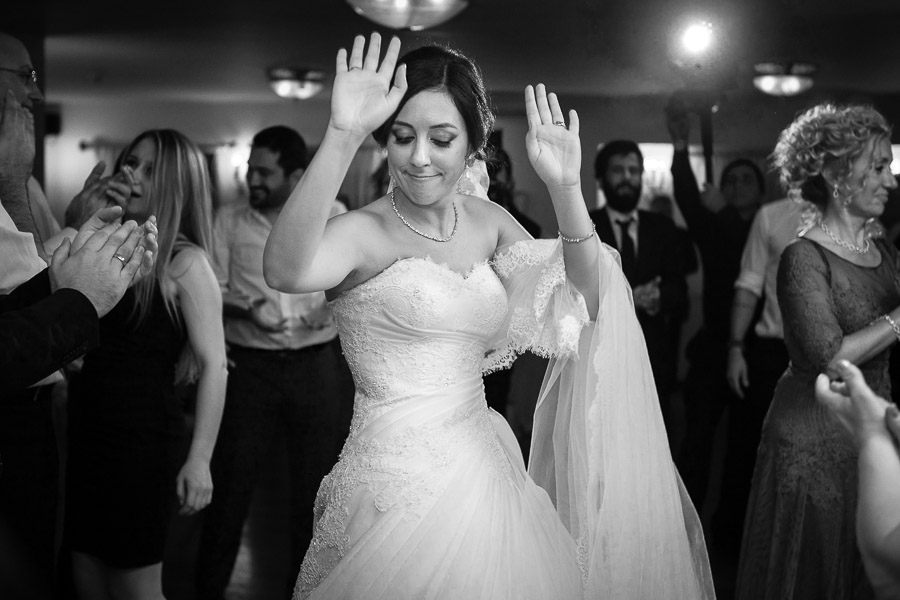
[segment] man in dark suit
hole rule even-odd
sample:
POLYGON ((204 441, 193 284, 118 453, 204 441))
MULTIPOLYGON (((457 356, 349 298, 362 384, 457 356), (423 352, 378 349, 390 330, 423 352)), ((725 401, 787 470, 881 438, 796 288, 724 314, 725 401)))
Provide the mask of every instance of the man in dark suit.
POLYGON ((122 211, 118 206, 100 210, 82 228, 72 244, 65 239, 53 255, 50 266, 17 287, 9 295, 0 295, 0 392, 7 394, 21 391, 84 354, 99 343, 99 321, 119 300, 129 286, 150 272, 156 247, 153 219, 141 227, 132 222, 124 225, 117 223, 122 211))
POLYGON ((670 419, 668 402, 676 380, 677 352, 670 343, 673 328, 679 326, 687 301, 687 288, 682 253, 679 249, 677 229, 671 220, 648 211, 636 209, 642 192, 643 155, 635 142, 617 139, 604 145, 595 158, 595 177, 606 198, 606 207, 589 212, 601 240, 619 251, 623 270, 632 288, 635 307, 645 338, 663 415, 668 425, 670 419))

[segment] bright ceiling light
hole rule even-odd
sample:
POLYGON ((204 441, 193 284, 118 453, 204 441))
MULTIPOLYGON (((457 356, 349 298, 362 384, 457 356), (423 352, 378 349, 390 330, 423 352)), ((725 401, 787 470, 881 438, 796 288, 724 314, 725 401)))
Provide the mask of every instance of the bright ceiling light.
POLYGON ((756 75, 753 80, 754 86, 762 92, 769 95, 785 97, 798 95, 808 90, 813 86, 816 67, 812 63, 798 62, 766 62, 756 64, 754 68, 756 75))
POLYGON ((320 92, 324 86, 324 73, 320 71, 311 69, 300 69, 288 67, 273 67, 268 70, 270 86, 277 95, 283 98, 300 100, 310 98, 320 92))
POLYGON ((708 22, 702 22, 693 24, 687 27, 682 36, 682 44, 685 50, 692 54, 700 54, 710 47, 713 37, 712 25, 708 22))
POLYGON ((447 21, 467 7, 469 0, 347 0, 348 4, 359 14, 382 26, 394 29, 406 29, 417 31, 438 25, 447 21))

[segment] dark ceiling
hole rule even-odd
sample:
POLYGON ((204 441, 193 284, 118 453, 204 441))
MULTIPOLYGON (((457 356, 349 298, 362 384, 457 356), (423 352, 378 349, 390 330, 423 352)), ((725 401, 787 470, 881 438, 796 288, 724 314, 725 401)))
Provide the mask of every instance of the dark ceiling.
MULTIPOLYGON (((779 58, 808 61, 818 64, 817 89, 896 95, 900 90, 900 45, 894 38, 900 24, 900 0, 722 0, 705 2, 682 0, 473 0, 458 17, 430 31, 399 33, 407 47, 430 41, 452 44, 479 61, 493 94, 518 93, 528 83, 542 81, 563 93, 592 96, 665 94, 685 85, 715 85, 732 93, 755 93, 750 84, 753 63, 779 58), (714 56, 694 61, 686 69, 674 66, 671 48, 680 28, 690 16, 702 16, 714 24, 718 45, 714 56)), ((344 0, 223 0, 208 2, 163 0, 141 3, 113 3, 103 0, 50 0, 16 9, 9 27, 13 30, 35 29, 46 34, 46 89, 51 102, 134 95, 150 98, 222 102, 275 100, 265 80, 265 68, 277 64, 319 68, 331 72, 337 47, 351 44, 354 34, 371 32, 376 26, 354 13, 344 0)))

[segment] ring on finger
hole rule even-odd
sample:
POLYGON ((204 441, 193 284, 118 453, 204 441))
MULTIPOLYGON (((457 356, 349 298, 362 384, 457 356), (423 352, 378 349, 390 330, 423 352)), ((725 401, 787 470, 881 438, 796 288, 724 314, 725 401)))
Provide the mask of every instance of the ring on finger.
POLYGON ((125 256, 118 254, 116 254, 115 253, 114 258, 122 262, 124 264, 123 265, 127 262, 127 258, 125 256))
POLYGON ((554 121, 553 124, 558 126, 565 127, 566 127, 566 125, 564 121, 554 121))

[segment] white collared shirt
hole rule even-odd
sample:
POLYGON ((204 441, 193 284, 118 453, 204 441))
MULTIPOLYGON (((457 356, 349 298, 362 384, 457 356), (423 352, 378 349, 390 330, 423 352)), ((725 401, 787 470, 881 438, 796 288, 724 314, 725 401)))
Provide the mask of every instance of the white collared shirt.
POLYGON ((802 207, 800 203, 791 199, 783 199, 763 205, 755 216, 744 249, 741 260, 741 270, 734 287, 745 289, 757 296, 763 298, 763 311, 753 331, 760 337, 783 339, 783 324, 777 298, 777 275, 781 254, 790 243, 795 240, 802 221, 802 207))
POLYGON ((0 203, 0 294, 8 294, 19 285, 30 279, 48 266, 38 254, 33 235, 19 230, 5 208, 0 203))
MULTIPOLYGON (((6 209, 0 203, 0 294, 9 294, 12 290, 47 268, 47 264, 38 254, 33 234, 19 231, 6 209)), ((59 370, 30 386, 47 385, 65 379, 59 370)))
MULTIPOLYGON (((263 253, 272 225, 261 212, 244 205, 236 207, 223 207, 216 215, 213 233, 213 267, 223 292, 238 296, 249 304, 258 299, 265 299, 264 310, 273 321, 287 319, 289 329, 279 332, 263 331, 248 319, 225 318, 225 337, 228 342, 247 347, 270 350, 298 349, 327 342, 335 338, 337 334, 324 292, 289 294, 274 290, 266 284, 263 274, 263 253), (304 325, 306 319, 326 325, 321 328, 311 328, 304 325)), ((346 212, 345 208, 336 202, 330 216, 346 212)))

